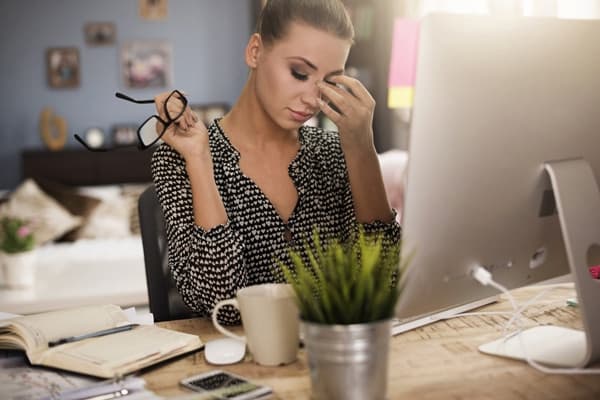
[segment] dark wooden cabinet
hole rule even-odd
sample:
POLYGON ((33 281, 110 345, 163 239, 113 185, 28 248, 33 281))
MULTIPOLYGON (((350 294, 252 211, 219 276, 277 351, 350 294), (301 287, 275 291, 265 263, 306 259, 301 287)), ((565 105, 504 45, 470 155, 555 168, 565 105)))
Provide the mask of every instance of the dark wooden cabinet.
POLYGON ((82 149, 66 149, 59 151, 37 150, 26 150, 21 153, 22 171, 22 178, 43 178, 71 186, 96 185, 151 182, 150 162, 154 148, 144 151, 120 149, 108 152, 92 152, 82 149))

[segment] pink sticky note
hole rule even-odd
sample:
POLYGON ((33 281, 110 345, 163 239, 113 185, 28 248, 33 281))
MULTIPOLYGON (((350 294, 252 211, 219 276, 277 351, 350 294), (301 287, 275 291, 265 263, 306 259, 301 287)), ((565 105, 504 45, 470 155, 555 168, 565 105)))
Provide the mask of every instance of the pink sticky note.
POLYGON ((394 23, 389 79, 389 87, 413 87, 415 82, 418 47, 419 29, 419 21, 410 19, 398 18, 394 23))

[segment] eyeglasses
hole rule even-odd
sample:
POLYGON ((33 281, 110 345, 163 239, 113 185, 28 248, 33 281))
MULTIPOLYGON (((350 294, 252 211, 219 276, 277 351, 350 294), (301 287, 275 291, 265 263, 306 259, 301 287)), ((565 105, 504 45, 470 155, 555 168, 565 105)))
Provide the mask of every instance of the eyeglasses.
MULTIPOLYGON (((163 105, 164 114, 166 115, 166 120, 157 115, 153 115, 148 118, 138 127, 137 132, 138 143, 135 145, 122 147, 130 147, 135 146, 141 151, 148 149, 157 143, 168 129, 176 120, 182 116, 188 104, 187 98, 183 94, 177 90, 173 90, 166 99, 163 105), (175 113, 169 110, 168 105, 173 109, 180 110, 175 113)), ((138 104, 151 104, 155 103, 155 99, 145 100, 138 100, 119 92, 114 95, 121 99, 138 104)), ((84 146, 87 150, 95 152, 104 152, 112 150, 108 148, 98 148, 90 146, 83 138, 76 134, 74 136, 77 141, 84 146)))

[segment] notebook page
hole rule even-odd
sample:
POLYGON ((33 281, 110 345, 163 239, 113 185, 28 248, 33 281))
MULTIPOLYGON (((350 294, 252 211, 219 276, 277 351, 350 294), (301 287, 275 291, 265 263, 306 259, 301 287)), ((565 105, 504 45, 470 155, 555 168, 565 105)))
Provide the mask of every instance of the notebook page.
POLYGON ((49 312, 21 317, 11 320, 14 326, 25 338, 29 350, 37 349, 42 350, 46 348, 49 341, 57 340, 62 338, 84 334, 123 325, 128 323, 126 316, 118 306, 112 305, 104 305, 100 306, 90 306, 49 312))
POLYGON ((147 361, 159 359, 164 356, 194 343, 201 344, 200 339, 196 336, 152 326, 142 326, 132 330, 81 341, 53 348, 46 352, 43 361, 48 365, 64 366, 65 368, 83 371, 86 365, 92 365, 97 371, 109 371, 120 370, 124 367, 134 370, 147 361))

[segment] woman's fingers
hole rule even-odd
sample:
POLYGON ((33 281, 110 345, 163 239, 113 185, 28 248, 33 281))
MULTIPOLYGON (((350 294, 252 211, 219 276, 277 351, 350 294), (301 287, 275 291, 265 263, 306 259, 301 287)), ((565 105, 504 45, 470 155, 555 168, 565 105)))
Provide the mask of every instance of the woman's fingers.
POLYGON ((164 104, 168 95, 169 94, 163 93, 160 94, 154 97, 156 111, 161 118, 165 120, 167 119, 167 116, 166 116, 164 104))
POLYGON ((182 96, 186 93, 180 91, 181 95, 176 92, 165 92, 155 96, 156 109, 160 117, 166 121, 173 121, 174 127, 178 130, 186 131, 197 123, 199 119, 197 115, 192 111, 190 107, 186 105, 187 101, 182 96))
POLYGON ((360 81, 354 78, 344 75, 335 75, 328 79, 331 83, 338 84, 345 86, 350 94, 357 99, 362 103, 368 103, 375 102, 371 95, 368 91, 360 81))
POLYGON ((317 99, 317 101, 321 111, 333 122, 336 124, 338 123, 341 116, 337 111, 333 109, 330 105, 321 99, 317 99))
POLYGON ((194 117, 194 113, 191 109, 190 107, 186 107, 186 110, 184 114, 185 116, 186 122, 190 127, 194 125, 196 122, 194 117))
POLYGON ((353 108, 357 107, 356 100, 352 94, 345 90, 336 86, 335 84, 327 82, 319 82, 318 85, 320 89, 322 95, 333 104, 332 110, 334 111, 338 110, 338 113, 345 115, 350 115, 353 108))

